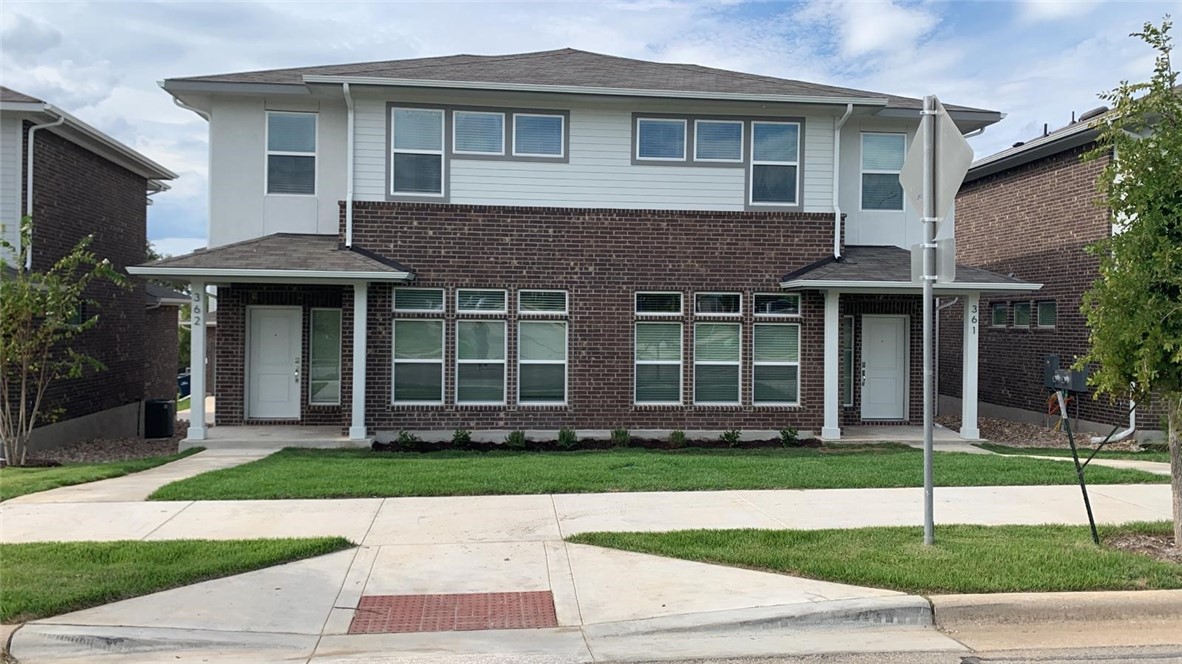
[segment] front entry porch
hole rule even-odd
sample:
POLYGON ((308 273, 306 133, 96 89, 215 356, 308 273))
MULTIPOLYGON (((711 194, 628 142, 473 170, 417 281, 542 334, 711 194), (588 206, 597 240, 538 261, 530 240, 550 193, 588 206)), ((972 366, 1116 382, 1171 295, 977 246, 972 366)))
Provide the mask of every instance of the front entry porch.
POLYGON ((340 426, 278 425, 240 425, 236 426, 216 426, 205 428, 204 439, 198 440, 190 438, 181 441, 179 447, 180 451, 193 447, 201 447, 211 450, 278 450, 286 447, 309 448, 359 448, 368 449, 372 443, 372 437, 353 438, 343 433, 340 426))

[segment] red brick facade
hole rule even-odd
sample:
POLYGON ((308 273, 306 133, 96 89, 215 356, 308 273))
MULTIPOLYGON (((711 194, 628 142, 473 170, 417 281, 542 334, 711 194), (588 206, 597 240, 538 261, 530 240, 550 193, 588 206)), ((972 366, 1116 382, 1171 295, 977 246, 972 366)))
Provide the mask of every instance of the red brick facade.
POLYGON ((144 346, 142 351, 145 381, 144 388, 144 399, 174 400, 177 396, 178 354, 178 309, 174 306, 160 306, 146 311, 144 325, 144 346))

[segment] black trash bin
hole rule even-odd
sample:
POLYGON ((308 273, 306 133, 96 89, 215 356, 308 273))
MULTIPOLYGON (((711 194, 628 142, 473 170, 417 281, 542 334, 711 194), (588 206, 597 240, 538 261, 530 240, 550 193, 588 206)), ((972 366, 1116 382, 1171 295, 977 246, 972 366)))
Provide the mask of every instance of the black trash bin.
POLYGON ((156 438, 165 438, 173 436, 175 431, 175 402, 171 400, 146 400, 145 404, 144 427, 144 436, 149 439, 156 438))

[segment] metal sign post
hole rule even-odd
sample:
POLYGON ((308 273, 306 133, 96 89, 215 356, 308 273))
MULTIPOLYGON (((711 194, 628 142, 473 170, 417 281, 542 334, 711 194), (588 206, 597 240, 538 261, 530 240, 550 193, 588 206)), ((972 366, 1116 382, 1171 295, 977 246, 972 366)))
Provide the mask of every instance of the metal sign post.
POLYGON ((922 269, 923 365, 923 438, 924 516, 924 544, 929 545, 934 544, 933 403, 933 349, 934 297, 936 234, 935 183, 936 97, 929 95, 924 97, 924 106, 921 127, 924 153, 922 194, 923 200, 922 218, 924 233, 922 269))

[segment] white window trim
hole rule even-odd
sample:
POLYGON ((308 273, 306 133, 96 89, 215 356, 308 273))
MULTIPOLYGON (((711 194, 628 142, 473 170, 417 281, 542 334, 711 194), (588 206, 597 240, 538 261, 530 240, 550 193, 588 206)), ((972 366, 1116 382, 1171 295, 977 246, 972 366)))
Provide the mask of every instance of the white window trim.
POLYGON ((338 307, 311 307, 309 315, 308 383, 308 406, 332 406, 341 404, 341 393, 344 381, 342 348, 343 344, 343 309, 338 307), (337 360, 339 377, 337 380, 338 384, 337 399, 333 401, 314 401, 312 391, 313 381, 311 371, 315 347, 314 324, 317 311, 333 311, 338 312, 338 331, 337 360))
POLYGON ((567 406, 569 399, 569 322, 565 320, 527 320, 518 322, 518 359, 517 402, 519 406, 526 407, 567 406), (522 358, 520 352, 521 326, 531 324, 563 324, 564 338, 564 360, 527 360, 522 358), (559 365, 563 365, 563 392, 564 398, 560 401, 535 401, 523 402, 521 398, 521 375, 520 366, 525 365, 559 365))
POLYGON ((689 129, 687 120, 683 118, 643 117, 637 117, 636 124, 634 152, 636 161, 673 162, 683 162, 687 160, 688 150, 688 143, 689 129), (643 122, 657 122, 680 123, 683 131, 682 142, 682 155, 679 157, 645 157, 640 155, 640 127, 643 122))
POLYGON ((861 132, 859 144, 859 210, 870 212, 902 212, 906 206, 906 198, 902 198, 902 206, 897 209, 888 209, 880 208, 868 209, 864 207, 864 187, 862 175, 867 174, 876 174, 897 175, 901 172, 901 168, 897 170, 881 169, 865 169, 864 164, 864 141, 866 136, 895 136, 903 138, 903 154, 905 158, 907 151, 907 134, 900 132, 861 132))
POLYGON ((563 159, 566 155, 566 117, 561 114, 529 113, 513 113, 513 139, 512 156, 547 158, 548 159, 563 159), (558 118, 560 121, 560 149, 558 154, 538 153, 521 152, 517 150, 517 141, 519 134, 517 128, 517 117, 535 117, 558 118))
POLYGON ((763 292, 753 294, 752 300, 753 312, 754 316, 760 318, 776 319, 787 318, 798 318, 802 317, 802 299, 800 293, 770 293, 763 292), (797 313, 771 313, 754 310, 755 304, 755 298, 760 296, 769 296, 778 298, 782 298, 786 297, 795 299, 797 304, 797 313))
POLYGON ((803 139, 800 122, 752 121, 752 129, 750 133, 751 151, 751 162, 748 169, 748 204, 754 206, 783 207, 800 207, 800 187, 801 173, 800 164, 801 146, 803 139), (797 127, 797 144, 796 159, 792 161, 776 161, 756 160, 754 145, 756 125, 793 125, 797 127), (777 166, 796 166, 794 198, 793 202, 766 202, 754 200, 754 173, 755 167, 760 165, 777 166))
POLYGON ((506 314, 508 305, 508 297, 506 289, 486 288, 457 288, 455 291, 455 305, 457 314, 466 314, 489 315, 506 314), (498 292, 502 294, 502 300, 503 304, 502 308, 498 310, 478 309, 462 309, 460 306, 460 293, 474 291, 498 292))
POLYGON ((1057 319, 1057 304, 1055 300, 1041 300, 1034 303, 1034 309, 1035 327, 1042 329, 1053 329, 1056 327, 1057 319), (1050 325, 1042 323, 1041 306, 1043 304, 1049 304, 1053 306, 1055 310, 1055 317, 1056 323, 1048 324, 1050 325))
POLYGON ((685 299, 683 293, 676 291, 638 291, 634 293, 634 314, 639 317, 683 316, 685 308, 685 299), (677 295, 679 298, 679 309, 675 312, 643 312, 638 309, 639 295, 677 295))
POLYGON ((756 407, 799 407, 801 403, 801 395, 803 391, 802 379, 800 367, 801 343, 801 323, 787 323, 759 322, 752 325, 752 347, 751 395, 752 405, 756 407), (756 366, 789 366, 796 367, 797 373, 797 398, 795 402, 778 402, 756 401, 755 394, 755 370, 756 366), (761 326, 789 327, 793 326, 797 328, 798 348, 798 358, 796 362, 786 361, 755 361, 755 327, 761 326))
POLYGON ((391 404, 395 406, 440 405, 444 404, 444 394, 446 383, 446 348, 447 322, 441 318, 395 318, 392 323, 391 346, 392 355, 391 374, 391 391, 390 396, 391 404), (424 321, 436 321, 441 322, 440 343, 441 354, 439 359, 397 359, 395 349, 397 338, 396 326, 400 322, 422 322, 424 321), (440 397, 438 401, 426 400, 411 400, 399 401, 395 399, 396 373, 396 368, 399 363, 406 364, 439 364, 441 377, 440 386, 440 397))
POLYGON ((996 302, 991 304, 990 309, 990 326, 994 328, 1006 328, 1009 320, 1009 304, 1004 302, 996 302), (1005 322, 999 324, 995 322, 994 312, 999 308, 1005 311, 1005 322))
POLYGON ((1028 328, 1033 327, 1034 317, 1033 307, 1031 303, 1027 301, 1012 302, 1013 312, 1013 322, 1012 327, 1019 328, 1028 328), (1024 324, 1018 322, 1018 308, 1022 305, 1026 305, 1027 309, 1027 322, 1024 324))
MULTIPOLYGON (((856 333, 855 317, 851 315, 842 316, 842 329, 841 333, 844 333, 846 323, 848 322, 850 334, 850 347, 841 351, 843 355, 847 352, 849 353, 849 362, 845 368, 848 373, 849 393, 849 399, 847 403, 843 392, 842 398, 842 407, 853 407, 855 400, 855 392, 854 385, 857 374, 854 364, 855 352, 854 348, 856 333)), ((798 369, 798 396, 800 391, 800 378, 798 369)))
POLYGON ((694 119, 694 150, 693 159, 695 162, 712 163, 742 163, 744 159, 745 149, 745 122, 738 120, 728 120, 694 119), (740 127, 739 156, 737 159, 724 159, 702 158, 698 157, 698 141, 699 133, 698 128, 701 123, 728 124, 734 124, 740 127))
POLYGON ((443 314, 445 311, 447 298, 445 289, 440 288, 408 287, 406 288, 396 288, 392 289, 392 310, 397 313, 416 313, 443 314), (399 309, 397 306, 398 293, 406 291, 432 291, 439 292, 441 296, 440 301, 440 307, 437 309, 399 309))
POLYGON ((685 357, 684 326, 681 321, 633 321, 633 328, 633 404, 643 406, 682 406, 685 398, 684 391, 684 361, 685 357), (657 365, 678 366, 678 399, 674 401, 659 402, 655 401, 640 402, 637 398, 636 390, 638 373, 635 368, 641 365, 657 365), (659 324, 677 325, 680 351, 678 360, 639 360, 638 355, 638 345, 636 341, 636 329, 638 325, 659 324))
POLYGON ((697 317, 702 317, 739 318, 743 315, 743 306, 744 304, 742 292, 728 291, 710 291, 706 292, 693 292, 694 315, 697 317), (734 312, 702 312, 698 311, 698 303, 697 299, 699 295, 737 295, 739 299, 739 304, 738 311, 734 312))
POLYGON ((455 405, 472 406, 502 406, 507 404, 507 374, 508 340, 507 320, 501 319, 463 319, 456 321, 455 328, 455 401, 455 405), (466 323, 500 323, 503 327, 503 349, 502 358, 498 360, 482 359, 461 359, 459 355, 459 333, 460 325, 466 323), (502 401, 461 401, 459 397, 460 387, 460 375, 459 366, 465 364, 502 364, 502 401))
POLYGON ((694 323, 693 358, 694 382, 694 393, 693 404, 698 405, 719 405, 732 406, 741 404, 742 394, 742 375, 743 326, 740 322, 720 321, 703 321, 694 323), (738 358, 733 361, 720 361, 716 360, 704 361, 698 361, 696 355, 697 346, 696 341, 699 325, 726 325, 736 327, 738 332, 738 358), (736 401, 698 401, 697 396, 698 366, 736 366, 736 401))
POLYGON ((391 195, 439 198, 445 197, 447 193, 446 170, 446 139, 447 118, 445 110, 433 108, 391 107, 390 112, 390 189, 391 195), (399 111, 434 112, 440 114, 440 150, 409 149, 400 149, 395 147, 395 114, 399 111), (435 155, 440 157, 440 189, 439 193, 427 192, 398 191, 395 187, 395 180, 396 172, 394 158, 394 154, 408 154, 435 155))
POLYGON ((318 154, 319 146, 318 134, 319 120, 317 112, 273 111, 268 110, 265 115, 264 124, 264 144, 265 154, 264 163, 263 192, 265 196, 315 197, 318 192, 320 159, 318 154), (297 193, 269 193, 269 180, 270 176, 269 163, 269 156, 288 156, 309 157, 313 158, 314 168, 313 191, 307 194, 297 193), (313 117, 314 123, 313 139, 315 148, 312 152, 282 151, 273 151, 269 149, 269 133, 270 119, 271 115, 309 115, 313 117))
POLYGON ((570 302, 569 291, 560 289, 522 289, 518 291, 518 316, 524 317, 564 316, 569 314, 570 302), (521 304, 521 296, 526 293, 562 293, 564 297, 564 308, 560 311, 525 311, 521 304))
POLYGON ((452 153, 463 155, 504 156, 505 152, 506 125, 504 112, 485 111, 454 110, 452 114, 452 153), (500 139, 501 149, 498 151, 476 151, 462 150, 458 149, 457 130, 458 123, 456 119, 460 114, 475 115, 496 115, 501 117, 501 134, 500 139))

